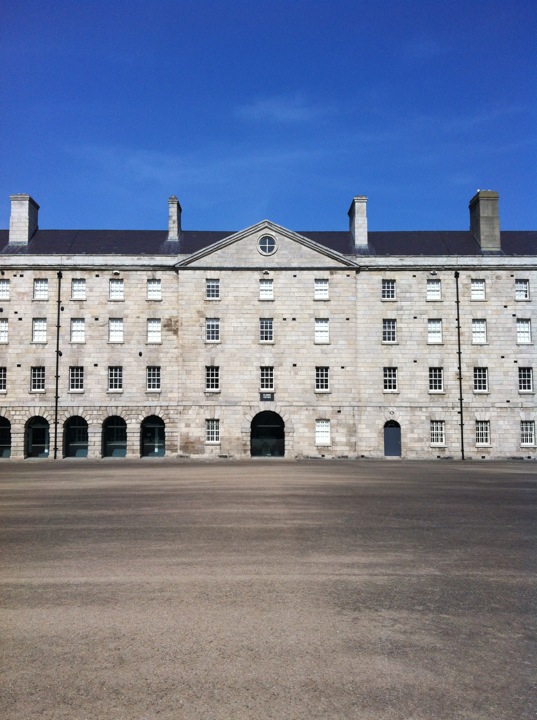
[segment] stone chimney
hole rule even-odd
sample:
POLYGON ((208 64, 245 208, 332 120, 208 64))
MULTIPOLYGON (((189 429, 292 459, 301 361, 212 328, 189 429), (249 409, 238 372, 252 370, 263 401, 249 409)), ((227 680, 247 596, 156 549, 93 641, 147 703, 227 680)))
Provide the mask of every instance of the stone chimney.
POLYGON ((367 203, 367 197, 363 196, 357 196, 353 198, 348 214, 349 216, 349 228, 354 241, 355 249, 360 250, 367 249, 368 245, 368 232, 366 207, 367 203))
POLYGON ((482 251, 497 252, 501 252, 499 210, 498 211, 499 196, 497 192, 489 190, 478 190, 469 203, 470 215, 470 231, 478 242, 482 251))
POLYGON ((10 196, 11 204, 11 210, 9 234, 9 244, 27 245, 38 228, 38 216, 39 206, 28 194, 17 194, 10 196))
POLYGON ((168 240, 179 240, 179 236, 181 231, 181 217, 182 209, 178 199, 176 196, 172 195, 168 200, 169 210, 168 235, 168 240))

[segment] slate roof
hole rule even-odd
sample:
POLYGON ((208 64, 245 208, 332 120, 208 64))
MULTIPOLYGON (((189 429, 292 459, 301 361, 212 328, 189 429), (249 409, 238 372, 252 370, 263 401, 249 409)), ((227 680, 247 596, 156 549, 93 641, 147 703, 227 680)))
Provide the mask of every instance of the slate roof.
MULTIPOLYGON (((23 254, 48 255, 188 255, 206 248, 231 235, 236 231, 183 231, 179 242, 167 240, 168 231, 139 230, 38 230, 27 246, 8 246, 8 230, 0 230, 0 255, 23 254)), ((363 254, 381 256, 476 256, 483 255, 476 240, 469 231, 389 231, 385 232, 368 232, 369 247, 363 254)), ((502 254, 510 256, 528 256, 537 254, 537 231, 501 231, 502 254)), ((299 231, 300 234, 329 249, 345 255, 356 255, 350 232, 332 231, 299 231)))

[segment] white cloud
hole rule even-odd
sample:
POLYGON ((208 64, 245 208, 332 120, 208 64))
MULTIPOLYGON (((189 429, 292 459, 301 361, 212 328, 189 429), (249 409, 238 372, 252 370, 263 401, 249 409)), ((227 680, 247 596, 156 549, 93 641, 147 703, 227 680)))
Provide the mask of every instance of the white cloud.
POLYGON ((297 93, 293 96, 285 95, 259 98, 237 108, 235 113, 239 118, 252 121, 282 124, 300 124, 314 122, 336 114, 333 106, 318 102, 309 101, 297 93))

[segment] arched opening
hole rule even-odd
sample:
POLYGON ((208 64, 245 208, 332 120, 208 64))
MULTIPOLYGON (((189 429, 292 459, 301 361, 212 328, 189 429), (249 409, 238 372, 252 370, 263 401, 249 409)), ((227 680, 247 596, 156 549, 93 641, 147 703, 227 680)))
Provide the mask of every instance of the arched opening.
POLYGON ((152 415, 147 417, 142 421, 141 426, 140 440, 141 444, 141 457, 161 457, 165 455, 165 423, 160 417, 152 415))
POLYGON ((102 432, 102 457, 125 457, 127 444, 127 428, 125 420, 118 416, 112 416, 103 421, 102 432))
POLYGON ((29 420, 26 426, 25 441, 26 457, 49 457, 49 423, 44 417, 36 416, 29 420))
POLYGON ((384 429, 384 456, 390 456, 401 457, 401 428, 398 422, 392 420, 385 422, 384 429))
POLYGON ((263 411, 255 416, 252 420, 251 425, 251 457, 283 457, 285 452, 285 424, 281 416, 274 412, 270 411, 263 411))
POLYGON ((9 458, 11 455, 11 426, 10 421, 6 418, 0 416, 0 458, 9 458))
POLYGON ((87 457, 88 453, 88 425, 86 420, 79 416, 72 416, 64 423, 64 457, 87 457))

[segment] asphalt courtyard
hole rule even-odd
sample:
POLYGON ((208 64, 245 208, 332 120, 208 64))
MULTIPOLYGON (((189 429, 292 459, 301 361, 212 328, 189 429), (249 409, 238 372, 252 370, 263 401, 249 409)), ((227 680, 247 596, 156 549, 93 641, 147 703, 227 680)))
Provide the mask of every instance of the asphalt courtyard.
POLYGON ((336 719, 391 720, 520 720, 537 717, 535 684, 536 465, 531 463, 320 461, 195 462, 177 461, 49 461, 6 462, 0 466, 1 530, 1 717, 5 720, 147 720, 336 719))

